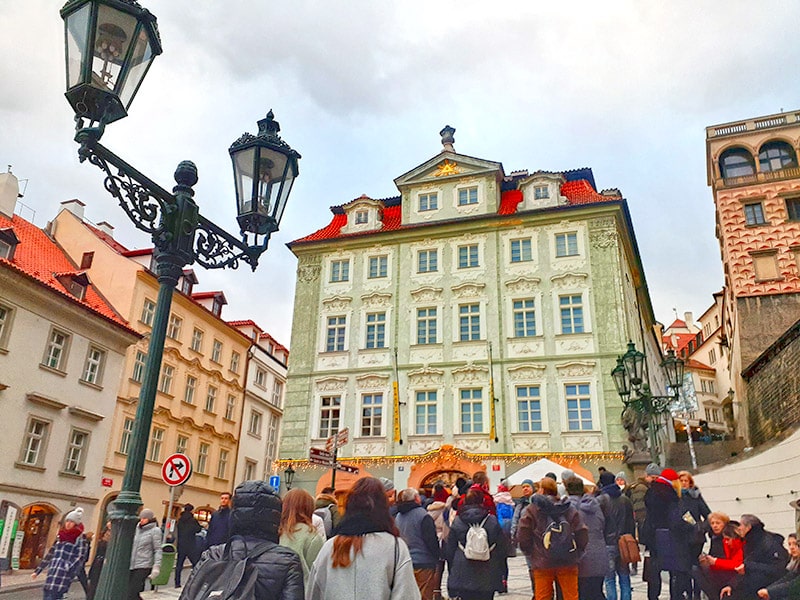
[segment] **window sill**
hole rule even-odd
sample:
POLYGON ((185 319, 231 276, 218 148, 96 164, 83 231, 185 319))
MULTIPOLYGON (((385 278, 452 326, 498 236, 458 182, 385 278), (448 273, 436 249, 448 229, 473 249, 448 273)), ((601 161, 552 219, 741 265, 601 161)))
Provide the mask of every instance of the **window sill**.
POLYGON ((103 386, 96 383, 91 382, 81 379, 77 380, 80 384, 88 387, 98 391, 102 391, 103 390, 103 386))
POLYGON ((222 363, 218 360, 213 360, 215 359, 211 358, 210 361, 211 362, 214 364, 219 366, 222 367, 222 363))
POLYGON ((587 335, 591 335, 591 330, 586 330, 584 331, 579 332, 563 333, 559 333, 555 334, 556 339, 557 338, 564 337, 570 337, 587 335))
POLYGON ((59 369, 54 368, 40 362, 39 368, 46 371, 59 376, 64 377, 68 376, 66 372, 59 369))
POLYGON ((223 419, 226 423, 235 424, 236 421, 234 419, 226 417, 223 417, 223 419))
POLYGON ((249 436, 256 439, 261 440, 262 438, 261 434, 258 434, 248 431, 247 434, 249 436))
POLYGON ((172 400, 176 397, 174 395, 168 392, 164 392, 160 390, 157 390, 157 395, 163 396, 171 400, 172 400))
POLYGON ((411 344, 411 349, 424 349, 437 347, 441 349, 443 347, 443 343, 439 342, 433 342, 429 343, 421 343, 411 344))
POLYGON ((771 225, 770 222, 765 222, 761 223, 757 223, 747 224, 746 222, 745 227, 747 228, 751 228, 766 227, 771 225))
POLYGON ((58 472, 59 476, 61 476, 73 479, 81 480, 85 480, 86 476, 78 473, 68 472, 62 470, 58 472))
POLYGON ((191 346, 187 349, 190 351, 200 356, 203 356, 202 348, 195 348, 191 346))
POLYGON ((575 253, 577 254, 558 255, 554 257, 554 260, 578 258, 582 256, 581 253, 575 253))
POLYGON ((0 346, 0 355, 5 355, 9 352, 7 348, 0 346))
POLYGON ((16 461, 14 464, 15 467, 20 469, 33 471, 39 473, 43 473, 47 470, 45 468, 36 465, 32 465, 16 461))
POLYGON ((329 356, 335 356, 339 355, 343 356, 348 354, 349 350, 324 350, 319 353, 320 355, 329 356))
POLYGON ((137 380, 132 377, 128 379, 129 383, 132 383, 137 385, 141 385, 143 381, 137 380))
POLYGON ((181 406, 185 408, 196 409, 197 407, 198 406, 191 402, 182 401, 181 404, 181 406))
POLYGON ((779 277, 762 279, 754 278, 755 283, 759 284, 776 282, 780 282, 785 280, 783 276, 779 277))
POLYGON ((207 409, 203 409, 204 414, 215 417, 217 416, 217 413, 214 412, 207 409))

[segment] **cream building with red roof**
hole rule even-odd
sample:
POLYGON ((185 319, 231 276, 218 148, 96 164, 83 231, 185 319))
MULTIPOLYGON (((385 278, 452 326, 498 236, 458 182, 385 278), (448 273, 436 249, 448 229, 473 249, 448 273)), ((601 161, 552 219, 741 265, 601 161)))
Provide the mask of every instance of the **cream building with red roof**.
POLYGON ((16 177, 11 172, 0 174, 0 404, 3 408, 3 450, 0 469, 0 571, 9 567, 28 569, 36 567, 55 538, 60 520, 77 506, 84 509, 83 521, 86 531, 95 531, 104 524, 104 458, 108 439, 114 437, 118 388, 127 349, 142 337, 97 289, 85 266, 73 261, 46 233, 14 213, 19 190, 16 177))
MULTIPOLYGON (((219 493, 235 488, 235 469, 242 418, 246 362, 251 339, 223 320, 221 312, 226 300, 222 291, 194 292, 197 277, 191 269, 186 268, 173 297, 141 489, 144 506, 153 509, 159 519, 166 516, 170 493, 161 476, 162 462, 176 451, 188 455, 193 463, 193 473, 172 510, 176 517, 183 503, 191 503, 199 520, 207 520, 219 503, 219 493)), ((104 474, 113 482, 103 497, 104 506, 115 498, 122 482, 148 347, 148 337, 154 316, 159 284, 151 268, 152 248, 129 250, 113 238, 113 229, 107 224, 92 225, 84 219, 82 202, 73 200, 66 203, 50 225, 51 235, 77 263, 85 264, 85 270, 111 304, 117 308, 144 337, 129 350, 118 388, 114 425, 105 450, 104 474)))
MULTIPOLYGON (((330 482, 330 471, 308 463, 309 448, 322 447, 335 432, 347 427, 350 437, 338 454, 361 471, 393 478, 396 488, 429 486, 438 479, 451 480, 485 468, 493 482, 542 456, 570 466, 620 465, 628 438, 620 418, 623 406, 609 375, 630 338, 654 361, 660 360, 660 343, 627 206, 618 190, 597 191, 591 169, 505 173, 500 163, 455 153, 451 127, 441 131, 444 151, 395 179, 400 195, 379 200, 363 195, 332 210, 331 224, 288 245, 298 258, 292 347, 281 447, 282 467, 294 466, 298 484, 316 491, 330 482)), ((340 473, 337 487, 347 487, 354 476, 340 473)), ((663 388, 660 381, 650 381, 656 391, 663 388)))

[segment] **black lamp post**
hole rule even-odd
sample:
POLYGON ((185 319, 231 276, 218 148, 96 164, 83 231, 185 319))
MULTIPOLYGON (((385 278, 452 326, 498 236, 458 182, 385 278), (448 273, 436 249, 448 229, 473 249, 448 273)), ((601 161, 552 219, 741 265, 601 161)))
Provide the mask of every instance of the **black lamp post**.
POLYGON ((75 109, 80 160, 92 163, 105 172, 105 189, 114 196, 136 227, 152 235, 159 290, 145 368, 121 492, 108 511, 112 522, 112 536, 98 591, 98 600, 118 600, 126 597, 131 549, 141 501, 140 489, 172 297, 184 267, 196 262, 207 268, 235 268, 243 261, 255 270, 273 232, 277 231, 298 167, 299 155, 278 137, 279 127, 271 112, 259 124, 258 135, 245 134, 228 149, 234 164, 240 240, 199 214, 192 187, 197 181, 197 168, 189 160, 179 163, 172 193, 166 191, 99 143, 106 124, 127 116, 127 110, 154 57, 162 51, 155 17, 134 0, 71 0, 60 10, 65 23, 67 67, 67 99, 75 109))
POLYGON ((293 482, 296 472, 291 463, 284 472, 285 478, 285 483, 287 491, 292 489, 293 482))
POLYGON ((646 418, 649 441, 649 449, 651 462, 659 462, 659 446, 656 431, 656 425, 661 416, 670 411, 670 406, 677 400, 683 381, 684 361, 676 357, 673 350, 669 350, 661 365, 664 370, 669 390, 673 393, 669 396, 658 396, 651 394, 647 376, 645 355, 637 350, 633 342, 629 341, 627 351, 617 359, 617 364, 611 373, 616 388, 625 408, 635 410, 646 418))

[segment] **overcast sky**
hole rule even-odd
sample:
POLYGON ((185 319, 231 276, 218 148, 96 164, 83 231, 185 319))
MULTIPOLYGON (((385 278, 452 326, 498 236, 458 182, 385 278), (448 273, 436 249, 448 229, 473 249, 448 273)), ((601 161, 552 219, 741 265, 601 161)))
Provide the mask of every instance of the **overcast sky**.
MULTIPOLYGON (((456 152, 501 162, 506 170, 563 170, 591 166, 599 189, 618 187, 629 204, 657 318, 668 325, 677 311, 704 312, 723 283, 712 200, 705 173, 705 126, 800 108, 799 43, 800 3, 736 1, 606 2, 398 2, 141 0, 157 17, 165 52, 156 59, 126 118, 107 127, 104 144, 169 190, 175 166, 183 159, 194 160, 200 173, 195 196, 203 214, 236 233, 233 182, 227 147, 273 108, 284 139, 301 154, 300 171, 280 232, 275 235, 258 271, 197 272, 200 290, 223 289, 229 302, 223 315, 227 319, 252 318, 284 344, 289 345, 296 260, 284 245, 329 223, 329 208, 365 194, 377 199, 398 194, 392 180, 441 151, 439 131, 446 123, 456 128, 456 152)), ((0 169, 9 163, 26 188, 21 215, 41 227, 54 217, 62 200, 81 198, 89 220, 113 223, 119 241, 131 248, 150 247, 149 237, 134 230, 111 196, 104 191, 100 169, 77 161, 72 110, 64 98, 63 28, 57 1, 0 1, 0 169)))

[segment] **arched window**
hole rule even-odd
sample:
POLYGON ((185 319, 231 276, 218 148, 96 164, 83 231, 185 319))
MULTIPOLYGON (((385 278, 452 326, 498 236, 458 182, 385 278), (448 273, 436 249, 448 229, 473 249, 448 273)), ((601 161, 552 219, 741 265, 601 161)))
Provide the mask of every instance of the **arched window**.
POLYGON ((753 157, 749 151, 743 148, 732 148, 727 150, 721 155, 719 160, 720 170, 723 178, 730 178, 751 175, 755 174, 755 163, 753 157))
POLYGON ((760 171, 765 172, 776 171, 784 168, 797 166, 797 161, 795 153, 791 146, 785 142, 780 141, 766 142, 761 148, 759 155, 760 171))

